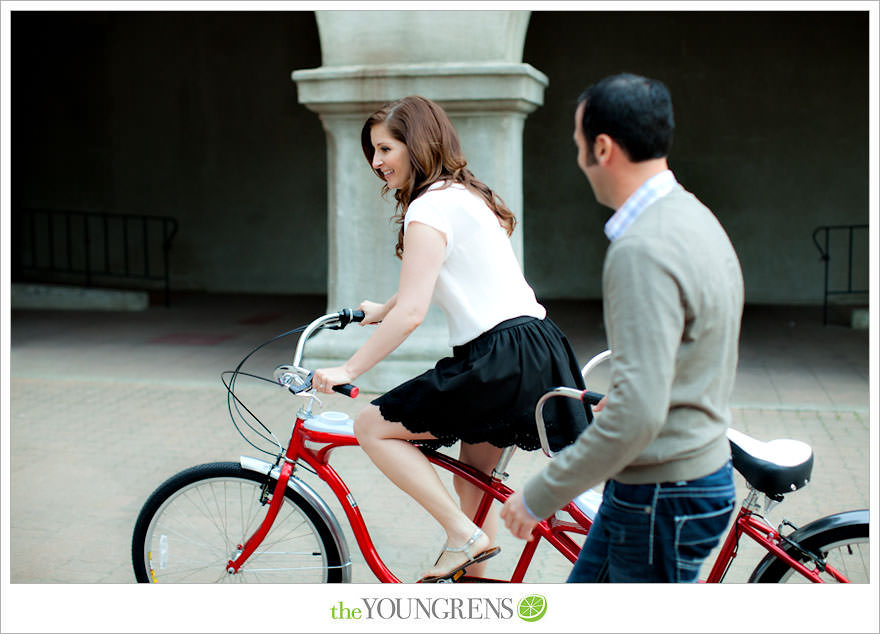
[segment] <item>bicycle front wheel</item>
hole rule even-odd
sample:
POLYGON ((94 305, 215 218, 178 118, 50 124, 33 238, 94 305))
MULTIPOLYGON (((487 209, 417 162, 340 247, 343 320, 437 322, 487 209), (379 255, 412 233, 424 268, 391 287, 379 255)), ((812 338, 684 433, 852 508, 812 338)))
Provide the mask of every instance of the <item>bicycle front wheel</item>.
MULTIPOLYGON (((869 555, 869 523, 866 511, 851 511, 819 520, 813 529, 809 526, 791 536, 802 548, 816 555, 843 575, 852 583, 869 583, 870 560, 869 555)), ((766 583, 809 583, 810 581, 774 555, 768 554, 761 562, 752 574, 749 582, 766 583)), ((789 545, 784 548, 788 554, 808 568, 815 570, 819 567, 810 556, 799 551, 793 546, 789 545)), ((835 583, 835 578, 827 572, 820 572, 821 581, 835 583)))
POLYGON ((227 563, 236 557, 249 537, 255 532, 266 515, 268 507, 260 502, 261 491, 267 476, 244 469, 237 462, 203 464, 186 470, 170 478, 153 493, 142 508, 134 529, 132 549, 134 571, 138 582, 187 583, 258 582, 267 583, 322 583, 342 581, 341 556, 329 526, 311 504, 297 492, 288 488, 277 518, 265 539, 236 574, 227 573, 227 563))

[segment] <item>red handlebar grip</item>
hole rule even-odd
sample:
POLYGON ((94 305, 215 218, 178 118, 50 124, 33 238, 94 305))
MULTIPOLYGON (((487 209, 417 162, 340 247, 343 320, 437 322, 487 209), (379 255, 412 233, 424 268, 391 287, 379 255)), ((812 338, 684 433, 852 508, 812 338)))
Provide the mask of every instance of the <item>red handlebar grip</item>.
POLYGON ((337 385, 332 388, 334 392, 335 391, 351 398, 357 398, 359 392, 359 388, 351 384, 340 384, 342 385, 337 385))

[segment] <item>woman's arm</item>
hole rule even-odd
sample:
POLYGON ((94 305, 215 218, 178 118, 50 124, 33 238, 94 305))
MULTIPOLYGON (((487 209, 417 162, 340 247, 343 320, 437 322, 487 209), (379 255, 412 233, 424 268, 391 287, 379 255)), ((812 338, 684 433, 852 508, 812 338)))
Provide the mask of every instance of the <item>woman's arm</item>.
POLYGON ((436 281, 445 257, 445 237, 443 233, 427 225, 417 222, 411 222, 406 231, 398 292, 386 305, 393 303, 375 331, 363 345, 344 365, 317 370, 312 383, 320 392, 330 392, 334 385, 352 382, 390 354, 421 324, 428 310, 436 281))

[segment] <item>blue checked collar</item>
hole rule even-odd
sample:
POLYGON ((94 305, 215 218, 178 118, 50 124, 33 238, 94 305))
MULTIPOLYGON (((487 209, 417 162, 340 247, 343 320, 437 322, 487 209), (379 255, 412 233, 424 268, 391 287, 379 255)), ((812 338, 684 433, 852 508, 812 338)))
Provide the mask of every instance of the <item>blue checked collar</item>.
POLYGON ((676 186, 677 182, 671 170, 666 170, 653 176, 640 186, 611 217, 606 223, 604 230, 607 237, 612 242, 621 236, 626 230, 645 209, 657 200, 670 193, 676 186))

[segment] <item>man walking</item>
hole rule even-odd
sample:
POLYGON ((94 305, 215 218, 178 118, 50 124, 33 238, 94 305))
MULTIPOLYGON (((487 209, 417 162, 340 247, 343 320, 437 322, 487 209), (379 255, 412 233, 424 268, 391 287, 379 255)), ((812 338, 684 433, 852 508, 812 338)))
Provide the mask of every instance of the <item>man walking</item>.
POLYGON ((603 309, 611 356, 611 381, 606 401, 591 425, 503 507, 501 517, 514 535, 527 539, 535 525, 587 489, 606 480, 602 504, 569 580, 573 582, 691 582, 727 527, 733 509, 734 489, 726 431, 730 422, 729 400, 735 377, 744 291, 740 265, 727 234, 710 210, 677 182, 666 161, 674 127, 670 95, 662 82, 628 73, 604 78, 581 94, 575 115, 574 140, 578 150, 577 163, 586 176, 599 203, 615 211, 604 227, 610 242, 603 268, 603 309))

